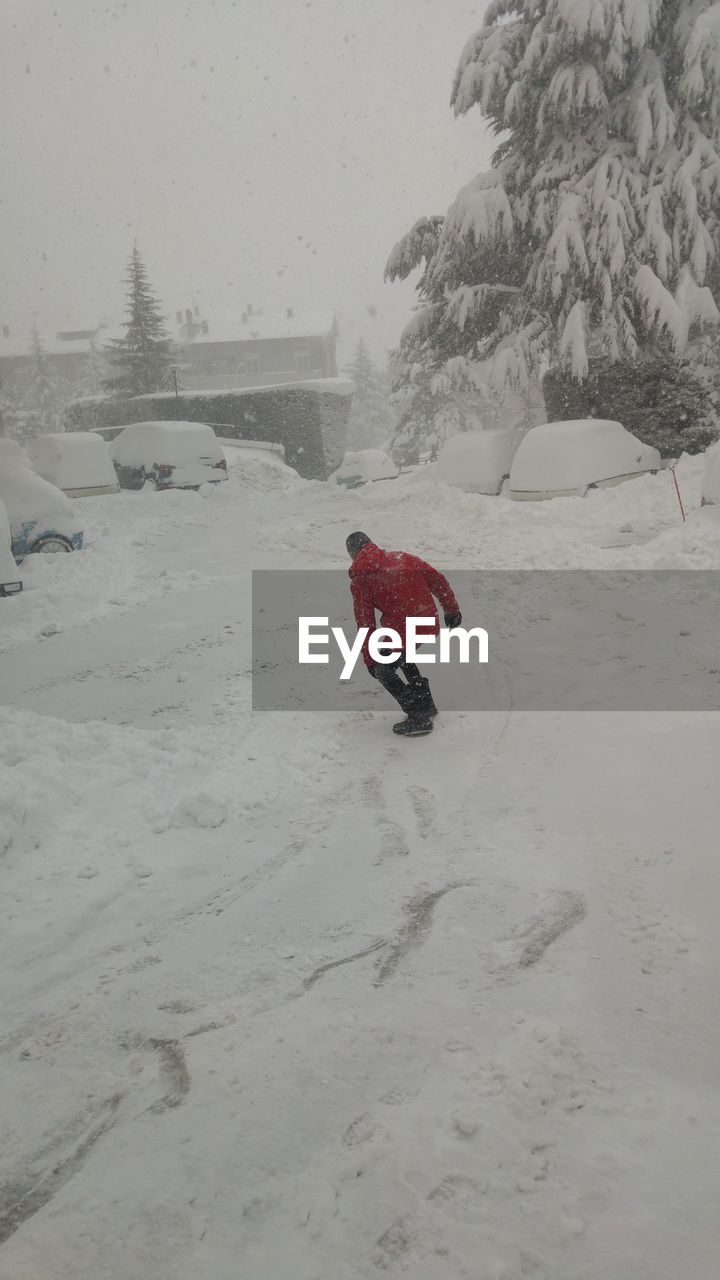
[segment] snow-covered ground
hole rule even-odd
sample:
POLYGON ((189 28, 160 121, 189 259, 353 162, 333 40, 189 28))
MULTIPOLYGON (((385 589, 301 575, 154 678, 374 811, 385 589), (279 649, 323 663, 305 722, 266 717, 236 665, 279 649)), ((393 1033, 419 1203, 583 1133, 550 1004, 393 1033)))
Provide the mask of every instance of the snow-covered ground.
POLYGON ((226 485, 198 493, 126 493, 80 502, 88 547, 81 554, 38 558, 26 567, 24 596, 0 602, 0 765, 1 1001, 0 1278, 15 1280, 366 1280, 386 1274, 421 1280, 717 1280, 720 1127, 718 989, 720 892, 717 716, 709 714, 442 714, 431 738, 402 743, 389 733, 394 711, 379 690, 375 715, 250 713, 250 569, 345 566, 344 537, 353 527, 425 555, 441 567, 720 568, 720 518, 699 506, 700 463, 685 460, 677 472, 691 519, 683 527, 669 473, 576 499, 521 505, 437 487, 427 468, 356 492, 298 479, 273 458, 241 450, 226 485))

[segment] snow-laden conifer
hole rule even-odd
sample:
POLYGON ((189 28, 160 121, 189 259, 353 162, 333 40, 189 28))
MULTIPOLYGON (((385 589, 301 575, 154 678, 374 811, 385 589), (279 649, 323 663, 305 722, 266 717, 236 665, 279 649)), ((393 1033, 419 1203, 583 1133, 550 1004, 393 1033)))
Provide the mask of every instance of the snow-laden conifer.
POLYGON ((147 273, 137 244, 134 244, 127 271, 127 332, 123 338, 111 340, 105 349, 116 372, 105 384, 111 392, 121 395, 139 395, 168 389, 172 381, 171 372, 173 359, 171 342, 158 304, 148 282, 147 273))
POLYGON ((496 0, 487 10, 484 26, 466 43, 455 77, 451 100, 457 115, 478 107, 500 139, 491 170, 474 178, 457 195, 444 218, 424 218, 394 247, 386 271, 390 278, 403 278, 421 266, 419 313, 401 339, 401 379, 405 383, 460 356, 471 362, 491 356, 495 384, 523 385, 542 364, 557 362, 582 379, 593 357, 612 363, 659 351, 681 360, 701 334, 720 320, 720 5, 704 0, 496 0))

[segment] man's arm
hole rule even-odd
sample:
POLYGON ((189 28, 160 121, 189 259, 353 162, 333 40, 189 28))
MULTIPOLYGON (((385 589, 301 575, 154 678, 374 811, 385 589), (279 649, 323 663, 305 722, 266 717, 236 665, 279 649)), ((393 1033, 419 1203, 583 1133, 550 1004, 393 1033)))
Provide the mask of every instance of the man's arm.
POLYGON ((375 608, 369 586, 360 578, 356 578, 351 581, 351 590, 355 620, 359 631, 362 627, 369 627, 369 632, 362 649, 362 657, 369 670, 374 665, 369 652, 369 635, 375 628, 375 608))
POLYGON ((457 599, 446 577, 427 562, 420 560, 419 564, 428 586, 432 594, 440 603, 445 615, 460 615, 460 608, 457 599))

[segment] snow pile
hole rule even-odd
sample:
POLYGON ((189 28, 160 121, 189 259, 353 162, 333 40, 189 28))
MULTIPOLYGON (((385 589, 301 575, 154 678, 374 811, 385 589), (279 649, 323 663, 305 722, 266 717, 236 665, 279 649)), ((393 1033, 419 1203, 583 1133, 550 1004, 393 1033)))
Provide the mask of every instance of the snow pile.
POLYGON ((4 501, 14 535, 24 523, 43 522, 61 532, 75 533, 79 528, 72 505, 59 488, 43 479, 34 472, 27 457, 14 441, 0 437, 0 497, 4 501))
POLYGON ((222 802, 206 792, 199 792, 183 798, 175 807, 170 817, 169 826, 174 827, 182 827, 193 825, 199 828, 215 828, 220 826, 227 820, 227 808, 222 802))
MULTIPOLYGON (((82 499, 84 543, 82 552, 64 555, 31 555, 23 561, 24 592, 12 600, 0 600, 0 653, 37 638, 62 633, 105 618, 122 616, 125 610, 160 600, 178 590, 196 589, 201 576, 186 554, 178 554, 175 545, 178 529, 206 528, 210 522, 210 511, 196 493, 122 493, 82 499)), ((215 572, 209 565, 204 571, 202 580, 210 580, 215 572)))
POLYGON ((224 448, 228 466, 228 475, 230 483, 227 490, 221 492, 229 494, 238 490, 258 494, 298 490, 307 484, 294 469, 288 466, 280 456, 269 451, 233 447, 231 442, 226 442, 224 448))

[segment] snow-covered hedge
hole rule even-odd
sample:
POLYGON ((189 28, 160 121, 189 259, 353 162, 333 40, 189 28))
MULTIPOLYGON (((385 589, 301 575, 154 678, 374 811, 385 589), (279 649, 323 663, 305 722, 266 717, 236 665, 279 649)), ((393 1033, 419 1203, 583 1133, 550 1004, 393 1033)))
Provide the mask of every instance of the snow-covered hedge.
POLYGON ((645 443, 658 449, 664 458, 677 457, 683 452, 698 454, 718 438, 720 424, 710 391, 702 379, 688 366, 669 361, 649 359, 632 363, 622 362, 612 365, 596 360, 591 362, 587 377, 581 383, 556 368, 545 374, 542 386, 548 420, 552 421, 591 418, 613 419, 619 422, 645 443))
POLYGON ((325 388, 319 380, 305 388, 297 385, 262 389, 215 392, 161 393, 124 399, 95 397, 71 402, 65 410, 63 422, 66 431, 84 431, 150 420, 181 420, 211 424, 218 436, 279 443, 284 446, 286 462, 303 477, 325 479, 340 463, 344 455, 353 384, 330 379, 325 388))

